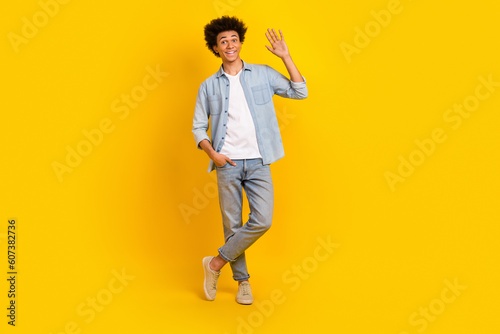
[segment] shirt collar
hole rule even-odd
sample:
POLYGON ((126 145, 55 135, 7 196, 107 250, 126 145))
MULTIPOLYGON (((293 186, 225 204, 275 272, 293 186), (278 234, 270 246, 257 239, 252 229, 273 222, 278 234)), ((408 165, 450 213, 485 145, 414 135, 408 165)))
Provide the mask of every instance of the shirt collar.
MULTIPOLYGON (((243 70, 251 70, 251 64, 249 64, 245 62, 242 59, 243 65, 243 70)), ((217 75, 217 79, 218 78, 223 75, 224 75, 223 66, 224 65, 221 65, 219 71, 218 70, 216 77, 217 75)))

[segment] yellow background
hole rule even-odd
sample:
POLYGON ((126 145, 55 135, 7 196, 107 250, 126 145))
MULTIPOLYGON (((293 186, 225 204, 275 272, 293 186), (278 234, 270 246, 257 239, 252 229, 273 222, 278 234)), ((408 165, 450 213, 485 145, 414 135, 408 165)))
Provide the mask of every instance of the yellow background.
POLYGON ((37 1, 8 2, 0 14, 2 92, 1 100, 0 254, 6 254, 7 219, 16 218, 18 228, 17 327, 7 326, 7 258, 3 255, 0 289, 1 333, 71 333, 64 328, 73 322, 80 333, 412 333, 498 333, 499 245, 500 86, 455 130, 443 118, 446 110, 474 95, 481 75, 500 82, 500 51, 498 41, 500 6, 497 1, 447 2, 400 0, 400 11, 348 60, 341 51, 341 43, 355 44, 356 28, 363 30, 374 18, 371 12, 388 9, 388 1, 265 1, 235 0, 205 1, 73 1, 60 5, 57 13, 15 52, 8 33, 22 34, 23 16, 31 21, 41 8, 37 1), (247 254, 256 304, 242 307, 233 301, 237 288, 227 267, 222 274, 216 301, 203 301, 201 258, 215 254, 223 239, 219 208, 212 177, 206 172, 208 157, 196 149, 190 128, 199 84, 218 69, 220 62, 204 46, 203 25, 221 14, 235 14, 249 26, 241 57, 249 63, 265 63, 286 74, 283 63, 264 48, 266 27, 282 28, 293 58, 308 82, 309 96, 304 102, 274 98, 287 157, 272 165, 276 198, 273 227, 247 254), (418 148, 414 141, 428 139, 435 128, 442 128, 447 136, 405 182, 398 182, 393 192, 384 175, 387 171, 397 173, 400 155, 406 158, 418 148), (60 183, 51 164, 65 162, 68 146, 74 149, 85 139, 82 131, 95 129, 103 119, 110 119, 114 128, 60 183), (150 68, 169 73, 123 120, 112 109, 112 102, 141 85, 150 68), (90 322, 77 309, 90 298, 109 296, 109 284, 115 284, 113 270, 134 276, 90 322), (410 317, 422 308, 437 307, 447 280, 467 287, 431 321, 411 322, 410 317), (313 258, 321 237, 340 245, 324 262, 313 258), (301 285, 297 288, 284 278, 296 265, 310 268, 307 278, 293 277, 301 285), (281 292, 283 302, 263 311, 262 303, 269 306, 272 292, 281 292), (180 212, 191 207, 188 218, 180 212))

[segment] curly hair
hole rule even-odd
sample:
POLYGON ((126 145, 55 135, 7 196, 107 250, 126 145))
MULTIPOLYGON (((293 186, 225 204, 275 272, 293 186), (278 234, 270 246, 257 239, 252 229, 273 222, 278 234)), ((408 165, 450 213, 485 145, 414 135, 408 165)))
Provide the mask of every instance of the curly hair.
POLYGON ((233 30, 237 32, 241 43, 245 42, 244 41, 245 35, 247 28, 243 22, 235 17, 223 16, 213 20, 204 27, 204 32, 206 44, 209 50, 213 53, 218 57, 221 57, 218 53, 214 51, 213 47, 217 45, 217 37, 219 33, 233 30))

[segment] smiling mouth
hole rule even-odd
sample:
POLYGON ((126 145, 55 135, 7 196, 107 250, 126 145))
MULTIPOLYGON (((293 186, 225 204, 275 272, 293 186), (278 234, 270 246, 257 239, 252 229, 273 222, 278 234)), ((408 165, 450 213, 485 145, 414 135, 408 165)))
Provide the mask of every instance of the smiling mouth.
POLYGON ((228 51, 230 52, 226 52, 226 54, 231 55, 236 53, 236 51, 228 51))

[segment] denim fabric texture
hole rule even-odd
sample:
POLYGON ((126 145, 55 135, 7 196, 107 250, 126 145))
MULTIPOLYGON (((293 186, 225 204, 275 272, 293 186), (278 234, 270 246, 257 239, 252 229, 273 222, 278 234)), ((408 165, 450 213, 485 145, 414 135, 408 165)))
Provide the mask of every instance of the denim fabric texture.
POLYGON ((236 167, 228 163, 221 167, 216 167, 219 193, 219 200, 223 221, 225 244, 218 250, 221 257, 230 263, 234 280, 239 281, 246 280, 250 277, 247 270, 245 251, 271 227, 273 214, 274 194, 270 166, 264 165, 262 159, 254 159, 234 160, 236 167), (247 222, 243 225, 242 215, 243 195, 243 188, 247 196, 250 212, 247 222))
MULTIPOLYGON (((271 164, 284 156, 284 151, 272 97, 275 94, 285 98, 300 99, 306 98, 308 94, 306 82, 295 83, 267 65, 248 64, 244 62, 240 79, 255 126, 258 145, 264 164, 271 164)), ((201 141, 205 139, 211 141, 212 146, 216 152, 220 152, 224 142, 228 117, 229 93, 230 85, 221 65, 219 71, 211 76, 201 84, 198 93, 195 108, 192 131, 198 148, 201 141), (209 126, 209 117, 210 119, 211 138, 207 133, 209 126)), ((208 173, 215 169, 215 163, 210 159, 208 173)))

